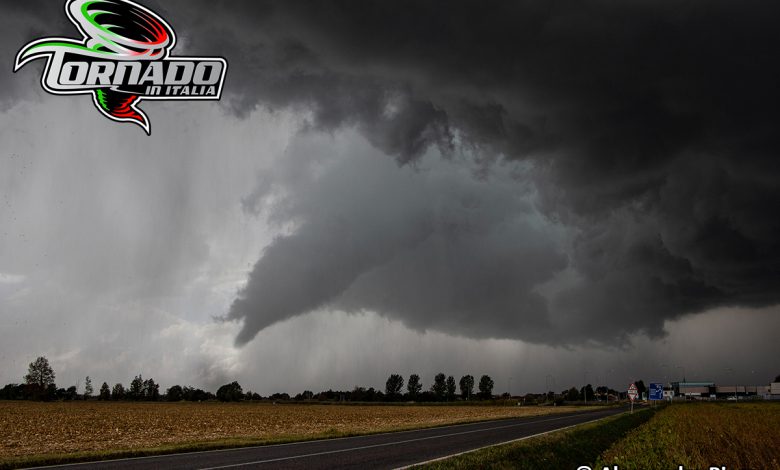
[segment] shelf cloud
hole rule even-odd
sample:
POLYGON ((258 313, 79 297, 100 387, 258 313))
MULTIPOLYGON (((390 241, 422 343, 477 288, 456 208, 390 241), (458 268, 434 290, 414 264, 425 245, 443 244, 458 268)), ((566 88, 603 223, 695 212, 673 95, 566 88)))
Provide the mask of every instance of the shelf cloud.
POLYGON ((239 117, 261 108, 302 110, 310 114, 306 130, 327 132, 352 129, 402 168, 384 168, 381 177, 359 159, 309 183, 307 212, 277 215, 301 221, 294 233, 279 238, 265 250, 226 317, 245 321, 239 344, 267 325, 327 304, 351 310, 371 309, 417 326, 479 337, 508 337, 551 342, 606 340, 637 331, 662 336, 664 320, 724 305, 763 306, 777 303, 780 286, 779 223, 771 215, 779 210, 776 113, 778 68, 771 47, 777 40, 778 6, 766 3, 698 2, 509 2, 319 2, 314 5, 291 2, 255 2, 238 7, 243 16, 226 29, 192 18, 201 27, 192 44, 229 57, 233 68, 229 109, 239 117), (513 162, 525 165, 515 185, 486 176, 467 189, 449 181, 434 189, 425 175, 404 170, 421 164, 429 151, 452 163, 467 153, 477 179, 488 173, 506 173, 513 162), (535 218, 572 235, 564 247, 526 219, 535 218), (531 211, 513 198, 528 187, 534 194, 531 211), (404 173, 413 182, 408 190, 388 183, 404 173), (323 196, 348 190, 359 202, 323 196), (463 192, 473 191, 473 207, 463 203, 463 192), (393 206, 385 201, 387 193, 402 193, 393 206), (536 288, 544 283, 550 290, 542 296, 536 288))

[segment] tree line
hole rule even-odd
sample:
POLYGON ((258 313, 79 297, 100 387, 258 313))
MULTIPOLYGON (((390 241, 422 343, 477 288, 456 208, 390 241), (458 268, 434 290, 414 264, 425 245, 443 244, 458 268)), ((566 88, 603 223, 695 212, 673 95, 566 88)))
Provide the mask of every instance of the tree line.
MULTIPOLYGON (((0 400, 37 400, 48 401, 59 400, 94 399, 104 401, 207 401, 211 400, 226 401, 328 401, 373 402, 409 401, 420 402, 437 402, 483 400, 493 399, 494 380, 488 375, 481 375, 475 392, 475 378, 471 375, 463 375, 457 383, 453 376, 448 376, 441 372, 435 375, 427 390, 418 374, 411 374, 406 380, 399 374, 391 374, 386 381, 384 390, 356 386, 352 390, 342 391, 327 390, 317 393, 307 390, 292 396, 287 393, 277 393, 264 397, 251 391, 244 392, 240 384, 236 381, 223 385, 214 393, 190 386, 174 385, 163 392, 153 378, 144 379, 140 374, 132 379, 128 387, 119 382, 111 386, 103 381, 96 394, 90 376, 85 377, 84 393, 79 395, 77 386, 58 388, 55 383, 55 373, 46 357, 40 357, 30 363, 22 384, 9 384, 0 389, 0 400)), ((579 389, 574 387, 557 393, 551 391, 541 394, 528 394, 524 396, 526 403, 537 402, 607 401, 625 397, 625 392, 619 392, 604 386, 594 388, 590 383, 579 389)), ((642 379, 636 382, 640 395, 647 390, 642 379)), ((780 381, 779 375, 774 381, 780 381)))
POLYGON ((44 357, 40 357, 28 365, 28 372, 24 378, 24 383, 18 384, 13 383, 5 385, 0 391, 0 399, 11 400, 30 400, 49 401, 58 400, 95 399, 103 401, 158 401, 162 400, 179 401, 183 400, 192 401, 202 401, 216 399, 214 394, 197 388, 175 385, 162 394, 159 385, 151 378, 145 379, 139 374, 131 380, 129 386, 125 387, 122 383, 117 383, 111 386, 104 381, 96 393, 91 379, 88 375, 85 379, 84 393, 79 395, 77 386, 71 386, 67 388, 57 388, 55 381, 56 375, 48 360, 44 357))
POLYGON ((404 394, 404 378, 398 374, 391 374, 386 381, 384 394, 388 401, 393 401, 404 399, 415 401, 453 401, 457 399, 465 400, 480 399, 493 399, 494 380, 488 375, 483 375, 480 379, 478 386, 479 393, 475 394, 474 389, 475 380, 471 374, 462 376, 456 386, 455 378, 440 372, 435 375, 433 383, 428 390, 424 391, 420 376, 416 374, 411 374, 406 383, 406 390, 404 394))
MULTIPOLYGON (((126 388, 121 382, 112 386, 105 382, 95 391, 91 377, 85 377, 84 393, 79 395, 77 385, 59 389, 55 382, 56 375, 47 358, 42 356, 30 363, 22 384, 10 383, 0 389, 0 400, 39 400, 44 401, 81 399, 85 400, 116 401, 204 401, 212 400, 229 401, 251 400, 292 401, 395 401, 403 399, 422 402, 451 401, 458 397, 455 379, 442 373, 436 374, 429 390, 424 390, 419 374, 411 374, 406 383, 400 374, 390 374, 384 391, 356 386, 351 391, 323 391, 316 394, 307 390, 292 397, 286 393, 276 393, 266 397, 250 391, 245 393, 239 383, 235 381, 221 386, 215 393, 188 386, 174 385, 163 392, 153 378, 144 379, 141 374, 135 376, 126 388)), ((474 376, 466 375, 459 380, 460 399, 492 399, 493 381, 487 374, 481 377, 478 386, 478 393, 474 393, 474 376)))

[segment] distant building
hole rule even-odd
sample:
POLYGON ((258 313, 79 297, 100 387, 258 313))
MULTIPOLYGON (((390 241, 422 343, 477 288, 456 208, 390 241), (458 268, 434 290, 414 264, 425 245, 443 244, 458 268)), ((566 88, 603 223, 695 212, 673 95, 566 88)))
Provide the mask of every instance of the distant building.
POLYGON ((780 383, 773 384, 775 387, 773 392, 772 386, 740 385, 717 385, 713 382, 672 382, 671 390, 674 397, 683 397, 687 399, 701 400, 722 399, 738 399, 736 400, 761 398, 770 399, 780 399, 780 383))
POLYGON ((774 382, 769 385, 766 395, 768 396, 768 399, 776 400, 780 400, 780 382, 774 382))
POLYGON ((704 399, 715 398, 716 394, 716 388, 714 382, 672 382, 672 387, 675 396, 680 396, 691 399, 704 399))

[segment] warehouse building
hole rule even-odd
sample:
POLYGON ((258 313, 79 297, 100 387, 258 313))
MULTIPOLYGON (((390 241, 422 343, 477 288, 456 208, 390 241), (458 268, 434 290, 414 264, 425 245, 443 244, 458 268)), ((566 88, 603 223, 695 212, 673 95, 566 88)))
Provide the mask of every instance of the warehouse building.
POLYGON ((672 387, 675 397, 684 397, 690 399, 706 399, 715 398, 716 388, 714 382, 672 382, 672 387))
POLYGON ((768 389, 765 395, 765 398, 775 400, 780 400, 780 382, 774 382, 766 389, 768 389))
POLYGON ((774 383, 769 386, 743 385, 717 385, 713 382, 672 382, 671 390, 675 398, 682 398, 696 400, 712 400, 716 399, 731 400, 755 399, 759 398, 770 399, 780 399, 780 383, 774 383))

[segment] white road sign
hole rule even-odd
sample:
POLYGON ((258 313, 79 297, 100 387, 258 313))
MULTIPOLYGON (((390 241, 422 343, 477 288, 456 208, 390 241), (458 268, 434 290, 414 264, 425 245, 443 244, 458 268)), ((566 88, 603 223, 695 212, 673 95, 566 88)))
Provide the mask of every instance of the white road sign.
POLYGON ((638 396, 638 391, 636 385, 633 383, 631 383, 628 389, 628 395, 631 401, 637 400, 638 396))

